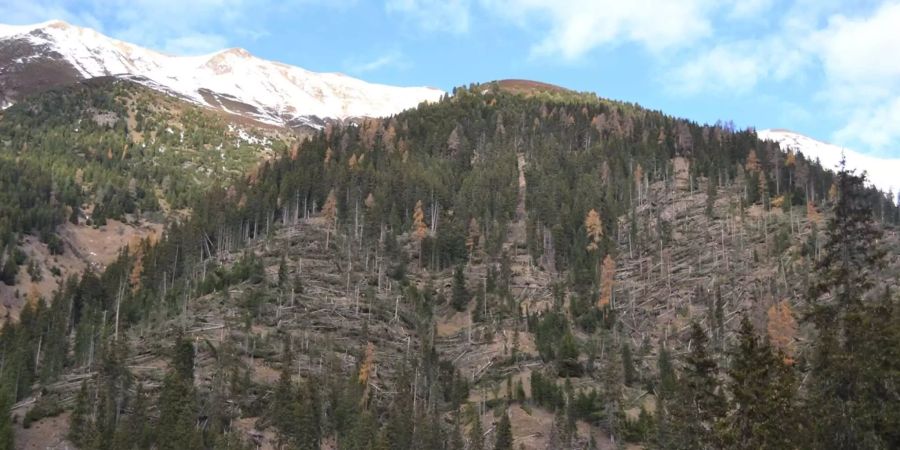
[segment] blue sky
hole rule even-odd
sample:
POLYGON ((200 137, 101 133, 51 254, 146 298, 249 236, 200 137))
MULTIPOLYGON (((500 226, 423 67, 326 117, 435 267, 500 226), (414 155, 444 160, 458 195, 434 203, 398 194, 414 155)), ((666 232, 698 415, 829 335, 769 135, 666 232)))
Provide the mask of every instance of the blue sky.
POLYGON ((663 0, 388 0, 384 1, 338 0, 251 1, 247 0, 0 0, 0 22, 22 24, 57 19, 92 28, 114 37, 175 54, 201 54, 227 47, 242 47, 259 56, 319 71, 340 71, 372 81, 401 85, 427 85, 447 89, 472 82, 506 78, 535 79, 626 101, 703 122, 732 119, 739 127, 786 128, 867 153, 900 158, 900 0, 663 0))

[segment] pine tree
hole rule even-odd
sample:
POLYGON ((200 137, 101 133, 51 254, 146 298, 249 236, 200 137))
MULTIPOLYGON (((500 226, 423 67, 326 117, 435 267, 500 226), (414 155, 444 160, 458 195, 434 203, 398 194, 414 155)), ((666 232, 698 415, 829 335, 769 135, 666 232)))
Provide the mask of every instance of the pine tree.
POLYGON ((451 298, 452 305, 457 311, 461 311, 465 310, 470 300, 468 291, 467 291, 464 271, 464 267, 462 265, 458 265, 454 271, 452 286, 452 300, 451 298))
POLYGON ((199 448, 201 444, 199 434, 196 430, 196 401, 193 380, 194 355, 193 346, 185 337, 177 337, 175 347, 175 355, 172 362, 173 368, 164 378, 159 400, 160 417, 157 429, 158 440, 157 445, 160 450, 189 450, 199 448))
POLYGON ((285 339, 280 376, 275 388, 273 399, 271 403, 269 412, 272 423, 276 429, 279 446, 284 447, 291 445, 293 438, 297 435, 295 411, 294 406, 295 402, 295 393, 293 384, 291 380, 291 369, 292 353, 290 347, 290 341, 285 339))
POLYGON ((286 262, 286 258, 284 254, 282 254, 279 262, 278 273, 278 285, 283 288, 286 286, 288 279, 288 270, 286 262))
POLYGON ((630 386, 637 380, 637 374, 634 365, 631 348, 629 343, 626 339, 622 347, 622 355, 623 371, 624 383, 626 386, 630 386))
POLYGON ((15 450, 12 422, 10 416, 12 404, 10 396, 7 392, 5 387, 0 387, 0 450, 15 450))
POLYGON ((513 450, 513 440, 510 420, 508 411, 504 411, 501 417, 499 424, 497 425, 496 438, 494 450, 513 450))
POLYGON ((468 435, 468 441, 469 443, 467 447, 470 450, 484 450, 484 444, 483 429, 481 424, 481 420, 475 409, 471 404, 467 408, 467 415, 471 423, 468 435))
POLYGON ((150 448, 150 439, 147 421, 148 421, 147 398, 142 384, 138 384, 130 414, 125 419, 121 421, 116 433, 113 444, 113 448, 118 449, 146 449, 150 448))
POLYGON ((726 405, 719 389, 717 364, 708 351, 708 337, 696 321, 691 327, 691 349, 685 358, 685 366, 679 381, 675 400, 670 404, 671 422, 673 437, 672 447, 680 449, 710 449, 721 448, 720 439, 720 431, 721 423, 726 411, 726 405))
POLYGON ((738 334, 738 341, 732 352, 732 362, 728 372, 730 380, 727 386, 733 406, 726 420, 725 443, 727 447, 739 449, 791 449, 798 448, 801 429, 798 425, 795 394, 796 388, 792 370, 773 350, 769 344, 760 340, 748 318, 743 318, 738 334))
POLYGON ((296 448, 300 450, 319 450, 321 446, 321 423, 320 398, 318 394, 318 384, 316 379, 309 379, 298 387, 294 406, 293 417, 296 417, 297 423, 297 430, 295 438, 296 442, 296 448))
POLYGON ((827 237, 816 270, 816 279, 808 294, 809 310, 806 320, 814 325, 818 335, 811 349, 807 412, 813 418, 813 445, 824 448, 884 448, 900 445, 898 433, 888 425, 900 418, 900 394, 893 388, 900 379, 900 361, 885 355, 897 352, 897 342, 883 341, 885 335, 890 337, 897 325, 882 327, 884 315, 895 309, 893 300, 889 295, 884 308, 870 298, 875 284, 874 279, 884 265, 884 250, 878 245, 882 232, 875 222, 864 188, 865 178, 847 170, 843 163, 835 184, 833 215, 827 224, 827 237), (875 342, 883 343, 882 348, 872 347, 875 342), (880 335, 872 335, 876 326, 880 335))
POLYGON ((91 427, 89 413, 89 404, 88 389, 86 381, 83 381, 76 397, 75 404, 70 418, 68 438, 71 442, 77 446, 84 446, 90 434, 91 427))
POLYGON ((707 191, 706 204, 705 211, 708 218, 714 218, 714 209, 717 196, 717 182, 710 177, 707 181, 707 191))

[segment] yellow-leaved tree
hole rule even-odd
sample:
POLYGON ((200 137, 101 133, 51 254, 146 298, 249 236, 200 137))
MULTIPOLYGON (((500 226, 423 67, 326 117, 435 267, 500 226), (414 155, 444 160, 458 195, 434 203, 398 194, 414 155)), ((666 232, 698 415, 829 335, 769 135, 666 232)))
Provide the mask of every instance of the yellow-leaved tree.
POLYGON ((422 265, 423 241, 427 234, 427 226, 425 222, 425 216, 422 201, 418 200, 415 206, 413 214, 413 226, 412 233, 414 238, 419 244, 419 257, 420 263, 422 265))
POLYGON ((375 347, 372 342, 368 342, 366 348, 365 356, 360 367, 358 378, 359 383, 363 386, 363 391, 360 402, 360 406, 365 410, 367 407, 369 387, 369 381, 374 370, 374 363, 375 347))
POLYGON ((813 201, 807 201, 807 219, 812 223, 818 225, 821 220, 821 214, 817 210, 813 201))
POLYGON ((337 213, 337 202, 334 188, 330 191, 322 210, 322 216, 325 220, 326 224, 326 248, 328 248, 331 230, 336 225, 337 213))
POLYGON ((746 161, 745 168, 748 172, 756 172, 760 170, 759 161, 755 150, 751 149, 749 153, 746 161))
POLYGON ((600 278, 601 279, 600 294, 597 304, 598 308, 603 310, 605 316, 612 301, 615 278, 616 263, 614 259, 611 255, 607 254, 602 262, 600 278))
POLYGON ((595 209, 591 209, 587 214, 584 221, 584 225, 586 230, 588 241, 587 250, 592 252, 598 250, 602 238, 604 233, 602 221, 599 214, 595 209))
POLYGON ((797 332, 797 323, 794 317, 793 312, 787 300, 784 300, 773 305, 768 309, 767 314, 768 321, 767 326, 767 331, 771 344, 783 352, 786 364, 792 364, 795 350, 795 339, 797 332))

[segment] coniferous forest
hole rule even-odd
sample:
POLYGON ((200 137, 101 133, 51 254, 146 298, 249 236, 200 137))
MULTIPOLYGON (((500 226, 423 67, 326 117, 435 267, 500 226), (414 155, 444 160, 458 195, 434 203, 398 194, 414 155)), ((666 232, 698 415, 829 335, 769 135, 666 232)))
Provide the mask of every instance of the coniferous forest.
POLYGON ((305 139, 270 134, 265 146, 229 136, 227 118, 157 97, 129 81, 94 81, 37 95, 2 112, 0 121, 0 280, 13 287, 29 262, 19 243, 28 235, 66 253, 55 232, 59 224, 114 219, 164 221, 164 234, 124 248, 113 263, 65 280, 51 297, 27 299, 16 321, 8 317, 0 330, 0 415, 0 449, 11 449, 38 424, 59 424, 68 444, 79 449, 588 449, 613 448, 707 449, 900 449, 900 304, 897 291, 898 209, 891 196, 866 185, 864 174, 822 165, 726 123, 702 125, 629 104, 563 90, 516 90, 501 82, 460 87, 440 101, 386 118, 331 123, 305 139))

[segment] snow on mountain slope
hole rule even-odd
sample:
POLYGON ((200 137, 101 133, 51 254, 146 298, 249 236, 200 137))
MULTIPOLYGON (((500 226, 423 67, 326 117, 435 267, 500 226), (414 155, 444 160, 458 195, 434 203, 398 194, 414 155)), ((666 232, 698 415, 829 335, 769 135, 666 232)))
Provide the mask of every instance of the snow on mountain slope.
POLYGON ((871 156, 813 139, 804 135, 787 130, 775 129, 757 130, 758 137, 762 140, 767 140, 777 142, 784 151, 791 150, 802 153, 807 159, 813 160, 818 159, 825 168, 837 168, 843 154, 846 158, 847 166, 858 171, 866 171, 870 183, 883 191, 897 193, 900 186, 900 159, 890 159, 871 156))
MULTIPOLYGON (((388 116, 415 106, 424 101, 437 101, 445 92, 425 87, 398 87, 370 83, 338 73, 316 73, 297 67, 258 58, 241 49, 233 48, 202 56, 172 56, 107 37, 93 30, 77 27, 58 20, 29 26, 0 25, 0 44, 18 43, 17 52, 6 52, 16 57, 3 61, 3 65, 22 66, 39 60, 62 59, 76 71, 79 79, 103 76, 126 76, 155 88, 160 88, 195 102, 282 126, 294 122, 311 123, 306 117, 332 118, 373 117, 388 116), (30 48, 25 53, 20 49, 23 45, 30 48)), ((1 67, 0 74, 16 71, 16 67, 1 67)))

